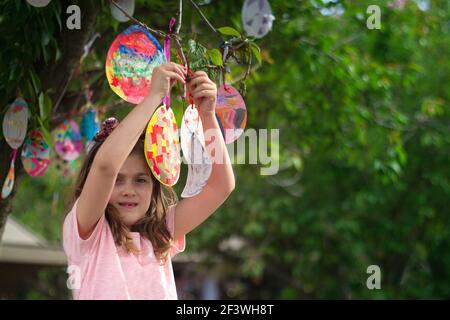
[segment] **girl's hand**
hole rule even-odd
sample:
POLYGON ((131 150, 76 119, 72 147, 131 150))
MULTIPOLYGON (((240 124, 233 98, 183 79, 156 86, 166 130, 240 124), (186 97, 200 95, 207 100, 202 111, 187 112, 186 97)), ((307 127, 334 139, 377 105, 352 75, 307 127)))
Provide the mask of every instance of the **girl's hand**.
POLYGON ((155 95, 161 99, 168 95, 170 91, 177 81, 178 81, 184 84, 186 75, 186 69, 184 66, 171 62, 160 65, 153 69, 150 90, 149 95, 155 95))
POLYGON ((215 83, 211 80, 205 72, 201 71, 196 71, 188 83, 190 93, 194 99, 194 102, 198 109, 199 115, 214 114, 217 97, 217 87, 215 83))

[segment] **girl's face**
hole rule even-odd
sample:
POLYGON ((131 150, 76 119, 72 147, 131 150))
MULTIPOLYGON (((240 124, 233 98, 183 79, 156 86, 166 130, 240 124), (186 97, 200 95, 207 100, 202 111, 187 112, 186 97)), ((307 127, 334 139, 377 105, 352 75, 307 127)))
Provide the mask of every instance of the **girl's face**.
POLYGON ((116 208, 119 212, 121 220, 129 227, 136 223, 140 219, 144 217, 149 208, 153 189, 153 183, 150 171, 145 161, 144 157, 136 152, 132 152, 128 157, 119 172, 109 203, 116 208))

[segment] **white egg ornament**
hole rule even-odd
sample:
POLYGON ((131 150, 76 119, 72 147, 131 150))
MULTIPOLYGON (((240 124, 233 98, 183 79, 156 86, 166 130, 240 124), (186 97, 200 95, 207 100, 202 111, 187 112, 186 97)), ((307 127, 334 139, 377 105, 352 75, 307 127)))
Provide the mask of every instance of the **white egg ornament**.
POLYGON ((49 4, 51 0, 27 0, 27 2, 31 5, 35 7, 45 7, 49 4))
MULTIPOLYGON (((133 0, 115 0, 115 3, 122 8, 125 12, 131 16, 133 16, 135 8, 135 1, 133 0)), ((110 8, 112 16, 117 20, 121 22, 125 22, 129 21, 129 18, 118 8, 111 2, 110 4, 110 8)))
POLYGON ((271 6, 267 0, 245 0, 242 10, 242 23, 246 32, 248 36, 252 36, 259 39, 265 36, 272 28, 273 21, 275 18, 272 13, 271 6))

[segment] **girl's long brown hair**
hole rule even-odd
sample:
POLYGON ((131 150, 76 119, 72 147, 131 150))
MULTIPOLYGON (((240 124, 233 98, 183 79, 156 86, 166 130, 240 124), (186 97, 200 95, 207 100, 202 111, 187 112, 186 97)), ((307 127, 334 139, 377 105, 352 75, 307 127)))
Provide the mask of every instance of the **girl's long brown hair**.
MULTIPOLYGON (((105 210, 105 214, 117 246, 125 248, 128 253, 138 254, 138 250, 134 246, 128 231, 138 232, 151 241, 156 257, 162 262, 166 261, 173 240, 166 224, 166 213, 169 206, 176 203, 177 197, 172 188, 163 186, 150 172, 153 183, 153 188, 151 200, 149 208, 144 217, 135 223, 130 229, 120 220, 118 211, 112 205, 108 204, 105 210)), ((80 195, 86 180, 93 161, 102 143, 100 142, 92 142, 94 143, 88 153, 80 169, 73 193, 68 206, 69 212, 76 200, 80 195)), ((144 157, 144 136, 141 136, 134 147, 131 153, 136 152, 144 157)))

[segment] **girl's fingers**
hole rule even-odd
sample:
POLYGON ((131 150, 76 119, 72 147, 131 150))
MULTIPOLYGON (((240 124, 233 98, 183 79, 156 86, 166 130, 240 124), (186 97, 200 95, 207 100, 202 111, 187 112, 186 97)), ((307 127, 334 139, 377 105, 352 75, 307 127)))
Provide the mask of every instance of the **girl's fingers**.
POLYGON ((171 71, 167 71, 166 69, 165 73, 167 77, 172 80, 173 79, 179 81, 184 84, 185 83, 184 76, 179 74, 179 73, 171 71))
POLYGON ((192 91, 192 94, 194 94, 203 90, 216 90, 216 88, 214 84, 207 83, 203 83, 199 85, 192 91))
POLYGON ((189 83, 190 83, 191 86, 195 86, 203 82, 206 82, 213 83, 208 77, 205 73, 204 75, 197 75, 196 77, 192 77, 189 83))
POLYGON ((197 71, 193 73, 193 78, 195 78, 200 76, 204 76, 208 77, 207 73, 203 71, 197 71))
POLYGON ((177 68, 181 70, 186 70, 186 67, 182 65, 172 62, 169 62, 164 65, 167 66, 169 68, 177 68))
POLYGON ((213 90, 217 90, 216 84, 209 79, 205 74, 205 76, 201 75, 194 79, 189 82, 189 90, 193 93, 198 92, 201 90, 208 89, 213 90))
POLYGON ((164 64, 164 67, 166 71, 170 71, 178 73, 180 76, 185 77, 186 73, 185 67, 181 65, 171 62, 164 64))
POLYGON ((186 75, 186 71, 181 68, 181 66, 177 66, 176 71, 185 81, 186 75))
POLYGON ((194 94, 193 95, 194 99, 198 99, 203 97, 205 98, 209 97, 211 98, 215 98, 216 96, 216 91, 214 90, 202 90, 194 94))

